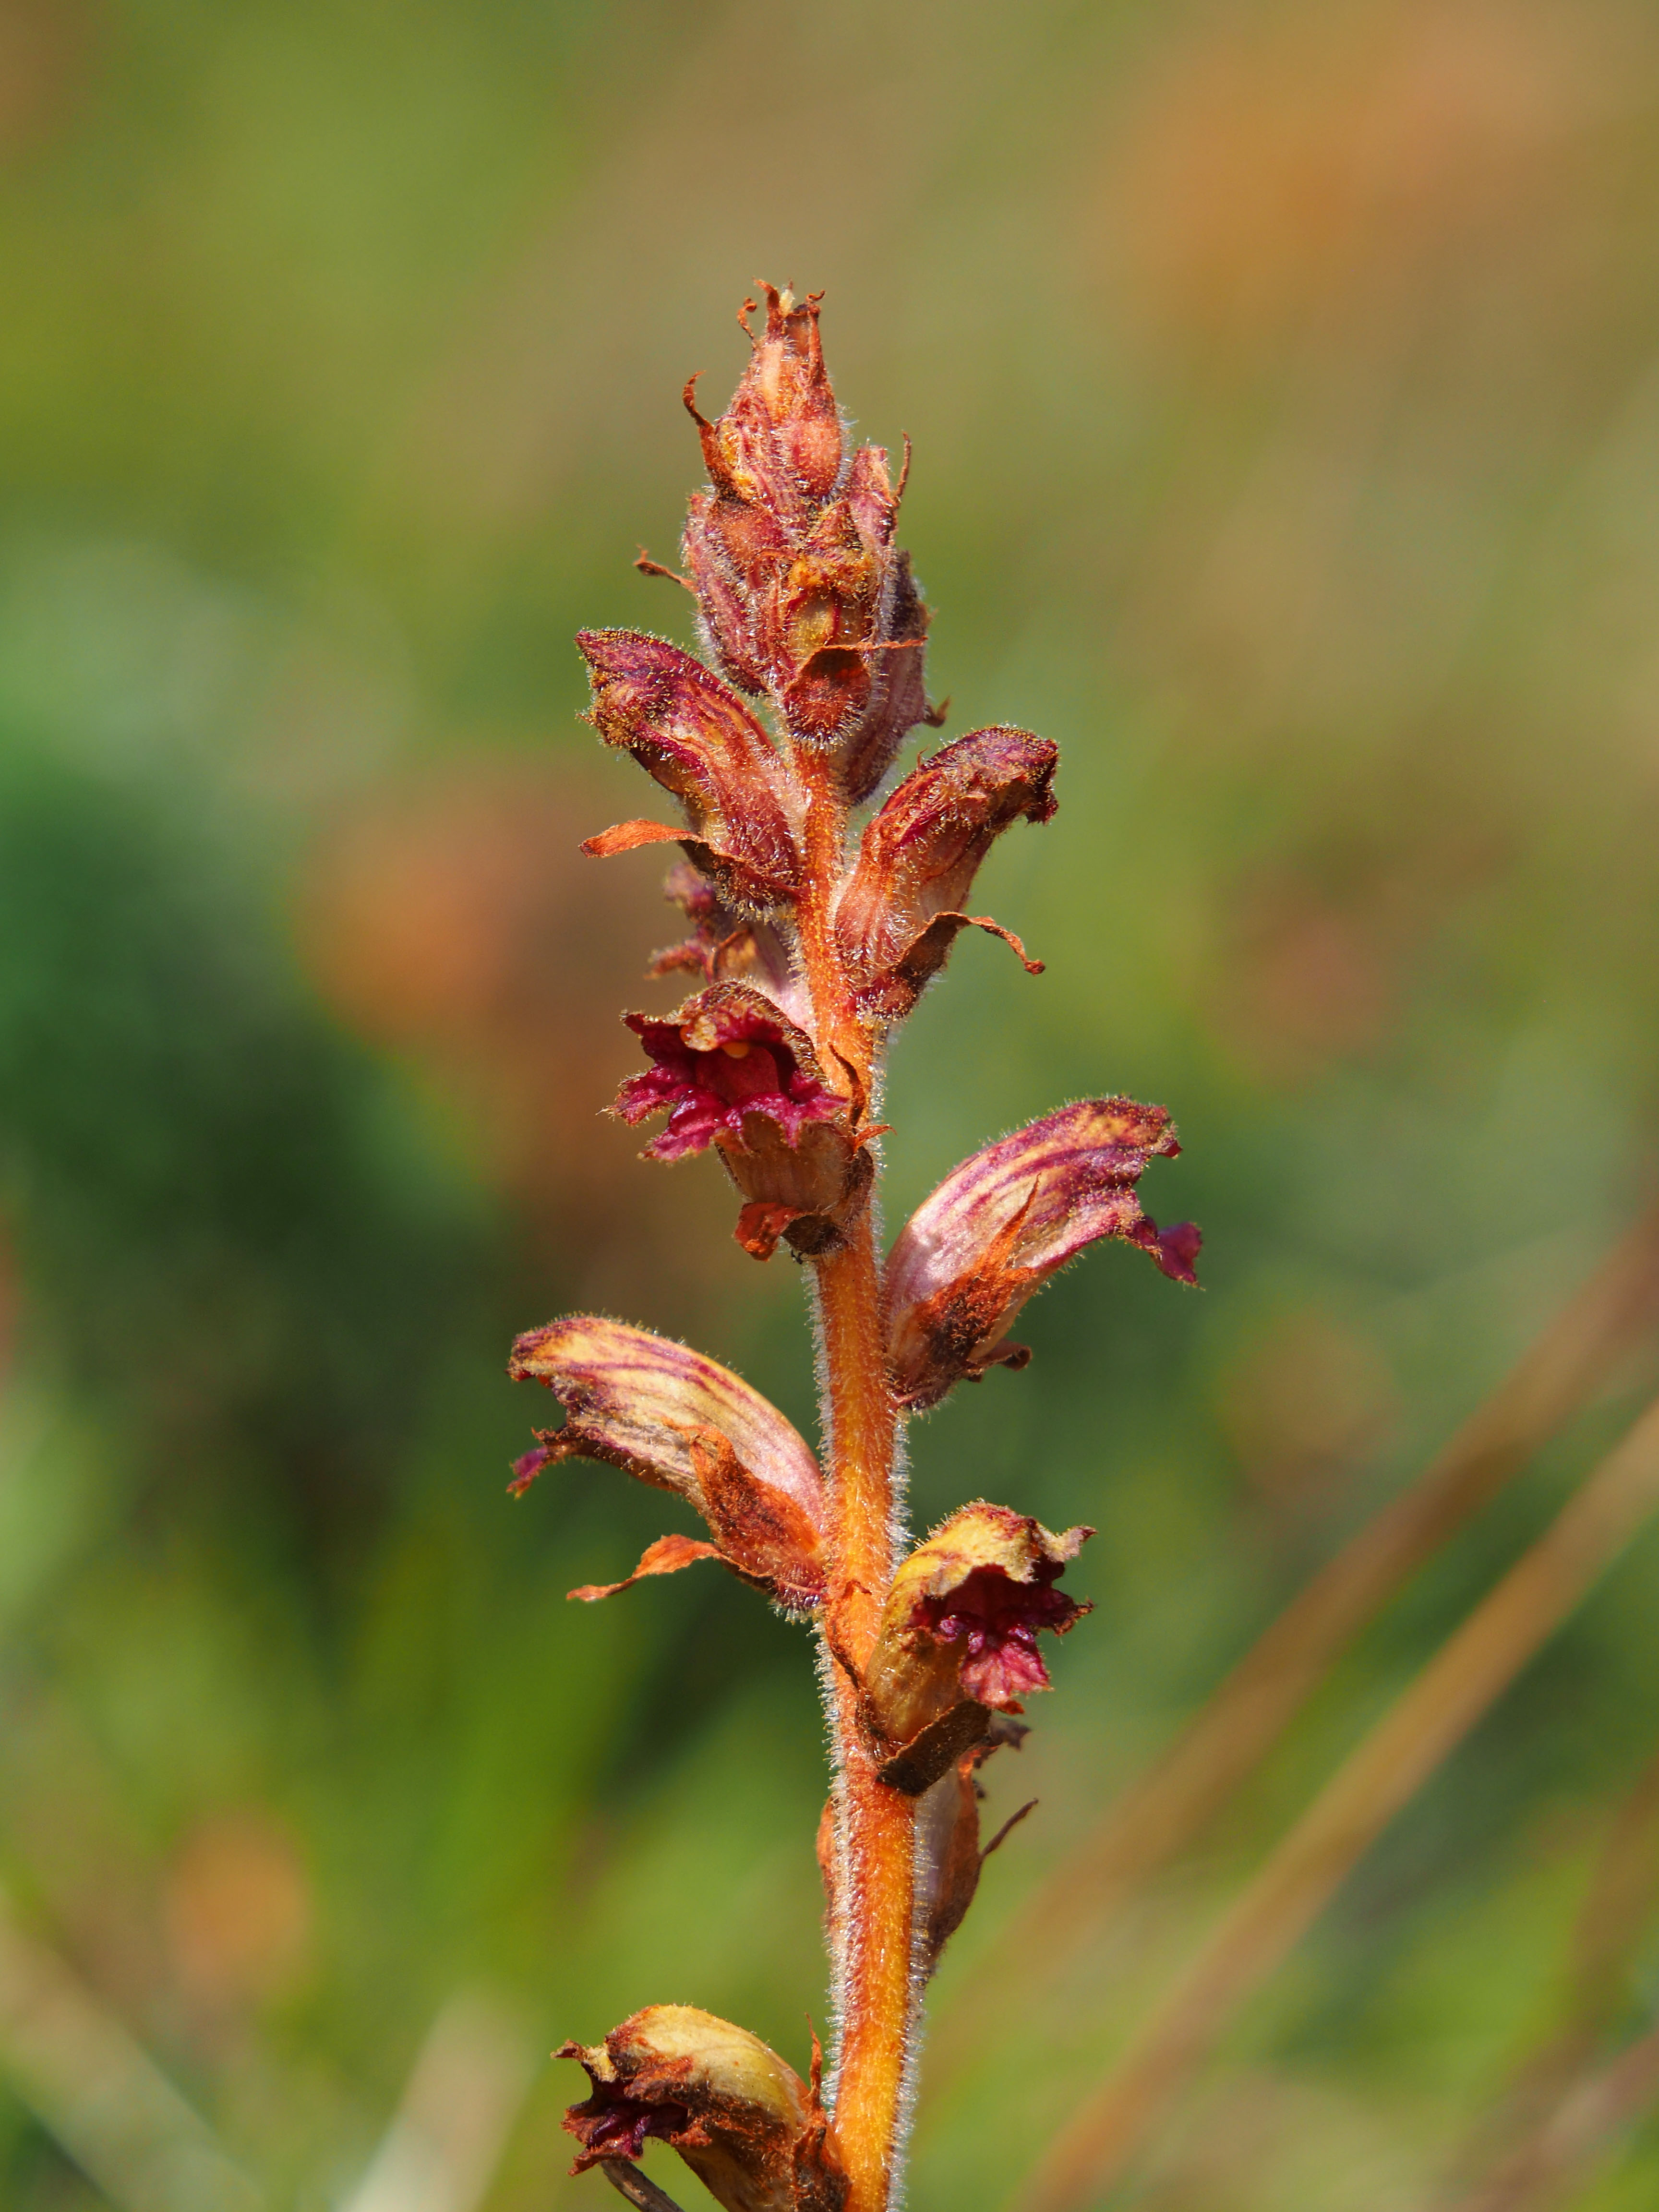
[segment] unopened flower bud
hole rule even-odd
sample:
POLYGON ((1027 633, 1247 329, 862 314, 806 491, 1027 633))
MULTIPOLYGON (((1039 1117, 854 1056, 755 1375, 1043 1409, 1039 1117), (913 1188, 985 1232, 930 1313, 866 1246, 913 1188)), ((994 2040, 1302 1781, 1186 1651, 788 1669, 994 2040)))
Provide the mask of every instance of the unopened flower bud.
POLYGON ((866 445, 845 458, 842 428, 819 347, 817 297, 799 302, 766 286, 766 322, 727 411, 712 422, 699 414, 690 386, 685 398, 698 426, 711 483, 692 499, 682 550, 708 642, 726 676, 744 691, 769 694, 787 732, 799 743, 836 752, 849 798, 858 801, 876 789, 905 733, 919 721, 932 720, 921 671, 927 616, 905 558, 893 545, 899 500, 881 449, 866 445))
POLYGON ((695 2007, 659 2004, 637 2012, 592 2048, 567 2041, 555 2056, 577 2060, 588 2072, 592 2094, 567 2112, 564 2124, 581 2145, 572 2172, 582 2172, 604 2159, 638 2160, 648 2138, 672 2146, 727 2212, 837 2212, 847 2189, 817 2093, 765 2044, 749 2033, 695 2007))
POLYGON ((884 1738, 901 1746, 941 1723, 963 1701, 989 1709, 1018 1711, 1021 1698, 1051 1684, 1036 1639, 1039 1630, 1066 1633, 1088 1609, 1053 1586, 1092 1530, 1082 1526, 1055 1534, 1008 1508, 980 1502, 961 1510, 908 1556, 895 1575, 863 1679, 868 1709, 884 1738))
POLYGON ((960 1380, 977 1380, 992 1365, 1022 1366, 1030 1355, 1005 1333, 1027 1300, 1093 1241, 1115 1237, 1146 1250, 1164 1273, 1190 1285, 1201 1238, 1189 1222, 1161 1231, 1139 1206, 1134 1188, 1150 1159, 1180 1151, 1166 1111, 1119 1097, 1084 1101, 1060 1109, 975 1155, 952 1172, 920 1206, 893 1246, 888 1266, 890 1368, 900 1401, 913 1411, 936 1405, 960 1380))

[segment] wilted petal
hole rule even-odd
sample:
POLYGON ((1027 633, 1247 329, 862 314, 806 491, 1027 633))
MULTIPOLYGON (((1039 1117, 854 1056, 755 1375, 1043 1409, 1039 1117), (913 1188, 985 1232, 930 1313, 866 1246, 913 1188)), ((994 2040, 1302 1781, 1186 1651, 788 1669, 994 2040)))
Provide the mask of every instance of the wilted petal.
POLYGON ((868 1014, 895 1019, 908 1012, 933 974, 941 966, 959 929, 980 920, 960 911, 978 868, 998 835, 1018 818, 1045 823, 1055 811, 1052 787, 1058 750, 1052 743, 1009 726, 972 732, 943 749, 901 782, 866 828, 855 870, 837 908, 836 933, 860 1005, 868 1014))
POLYGON ((592 721, 605 742, 629 752, 685 807, 687 834, 647 822, 628 823, 587 842, 586 850, 599 855, 680 834, 691 857, 731 907, 762 912, 788 900, 799 884, 800 860, 793 828, 801 805, 790 769, 748 708, 709 671, 672 644, 642 633, 612 629, 579 633, 578 642, 589 666, 593 689, 592 721))
POLYGON ((581 2145, 572 2172, 580 2172, 604 2159, 638 2160, 648 2138, 669 2143, 727 2212, 837 2212, 847 2189, 815 2084, 809 2086, 760 2039, 695 2007, 664 2005, 647 2007, 611 2031, 598 2046, 565 2043, 555 2056, 578 2060, 588 2072, 592 2094, 567 2112, 564 2124, 581 2145))
POLYGON ((906 1744, 966 1700, 994 1710, 1018 1710, 1019 1699, 1050 1684, 1036 1637, 1042 1629, 1065 1633, 1087 1609, 1052 1587, 1091 1530, 1082 1526, 1055 1534, 1006 1507, 981 1503, 961 1510, 904 1559, 895 1576, 864 1677, 871 1716, 887 1740, 906 1744))
MULTIPOLYGON (((576 1456, 599 1461, 687 1498, 708 1523, 720 1559, 792 1611, 811 1611, 823 1601, 824 1498, 817 1462, 803 1437, 767 1400, 729 1370, 682 1345, 602 1316, 574 1315, 520 1337, 507 1368, 512 1378, 538 1380, 556 1394, 568 1417, 561 1430, 543 1433, 537 1449, 519 1462, 514 1488, 520 1492, 547 1465, 576 1456)), ((690 1564, 686 1539, 664 1539, 628 1581, 690 1564)), ((574 1595, 599 1595, 592 1587, 574 1595)))
POLYGON ((1134 1187, 1150 1159, 1180 1151, 1166 1111, 1115 1097, 1079 1102, 1058 1110, 981 1152, 956 1170, 919 1208, 894 1245, 887 1267, 890 1368, 900 1400, 914 1411, 935 1405, 957 1380, 976 1379, 993 1364, 1023 1364, 1029 1353, 1006 1338, 1006 1329, 1029 1297, 1089 1244, 1103 1237, 1119 1237, 1146 1251, 1165 1274, 1192 1285, 1200 1233, 1188 1222, 1163 1231, 1140 1208, 1134 1187))

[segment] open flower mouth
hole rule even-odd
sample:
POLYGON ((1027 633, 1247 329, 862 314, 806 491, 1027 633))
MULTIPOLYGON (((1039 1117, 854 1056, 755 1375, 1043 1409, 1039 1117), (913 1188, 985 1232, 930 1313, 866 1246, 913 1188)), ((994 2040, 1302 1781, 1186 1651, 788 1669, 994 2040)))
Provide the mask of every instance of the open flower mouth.
POLYGON ((834 1120, 845 1110, 845 1102, 827 1087, 817 1068, 809 1040, 759 993, 744 984, 716 983, 664 1019, 635 1013, 623 1018, 645 1047, 653 1066, 623 1084, 613 1111, 631 1126, 665 1109, 668 1123, 646 1149, 649 1157, 668 1161, 704 1150, 719 1137, 726 1145, 745 1149, 744 1118, 758 1115, 775 1123, 793 1146, 809 1122, 834 1120))
POLYGON ((691 2114, 686 2105, 672 2101, 647 2103, 602 2082, 585 2102, 569 2108, 570 2131, 578 2135, 582 2144, 575 2165, 579 2171, 610 2156, 637 2161, 648 2138, 668 2140, 685 2133, 691 2125, 691 2114))
POLYGON ((1062 1571, 1062 1563, 1042 1561, 1030 1583, 1015 1582, 997 1567, 977 1567, 949 1595, 921 1598, 915 1609, 915 1624, 940 1643, 966 1647, 958 1680, 964 1692, 977 1702, 995 1708, 1050 1686, 1050 1676, 1036 1641, 1040 1630, 1065 1633, 1089 1608, 1052 1586, 1062 1571))

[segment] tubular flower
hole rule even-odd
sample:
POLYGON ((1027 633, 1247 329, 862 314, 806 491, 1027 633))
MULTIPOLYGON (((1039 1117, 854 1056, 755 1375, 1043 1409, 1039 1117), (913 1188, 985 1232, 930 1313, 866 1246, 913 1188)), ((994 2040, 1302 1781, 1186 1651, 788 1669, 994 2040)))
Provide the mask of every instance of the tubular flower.
POLYGON ((553 1391, 568 1415, 562 1429, 538 1432, 538 1443, 515 1463, 514 1491, 520 1493, 544 1468, 575 1456, 596 1460, 687 1498, 708 1525, 712 1543, 672 1535, 650 1547, 633 1575, 619 1583, 575 1589, 570 1595, 588 1601, 612 1595, 645 1576, 675 1571, 702 1558, 714 1558, 791 1612, 811 1612, 823 1601, 824 1501, 819 1465, 803 1437, 770 1402, 719 1363, 649 1332, 599 1316, 573 1315, 518 1338, 507 1369, 512 1379, 536 1379, 553 1391))
POLYGON ((624 1019, 641 1038, 654 1065, 624 1084, 612 1110, 630 1124, 666 1109, 668 1125, 647 1147, 647 1157, 672 1160, 714 1146, 746 1201, 740 1214, 737 1238, 755 1257, 768 1258, 782 1236, 799 1252, 817 1255, 833 1249, 867 1196, 872 1164, 853 1131, 848 1103, 827 1087, 811 1041, 776 1006, 746 984, 723 982, 700 993, 665 1019, 632 1013, 624 1019))
POLYGON ((874 1724, 889 1742, 909 1745, 926 1730, 945 1731, 962 1704, 1016 1712, 1024 1696, 1051 1686, 1036 1641, 1039 1630, 1066 1633, 1088 1609, 1053 1587, 1092 1530, 1080 1526, 1057 1534, 1006 1507, 980 1502, 958 1510, 901 1564, 894 1577, 864 1677, 866 1700, 874 1724))
POLYGON ((631 2015, 592 2048, 567 2041, 555 2055, 580 2062, 589 2075, 592 2094, 566 2112, 564 2125, 581 2145, 572 2171, 579 2173, 605 2159, 639 2160, 647 2138, 669 2143, 727 2212, 839 2212, 847 2188, 815 2080, 805 2084, 774 2051, 752 2034, 697 2008, 658 2004, 631 2015))
POLYGON ((953 1171, 919 1208, 894 1244, 888 1267, 890 1368, 901 1402, 914 1412, 934 1406, 960 1380, 978 1380, 991 1365, 1025 1365, 1030 1352, 1004 1334, 1028 1299, 1092 1242, 1117 1237, 1146 1251, 1165 1274, 1192 1285, 1201 1233, 1189 1222, 1161 1231, 1139 1206, 1134 1186, 1152 1158, 1175 1156, 1180 1150, 1165 1110, 1114 1097, 1066 1106, 977 1153, 953 1171))
POLYGON ((682 802, 687 823, 684 830, 644 819, 621 823, 586 842, 583 850, 599 857, 677 837, 728 907, 763 914, 787 902, 798 888, 801 862, 794 829, 803 804, 792 770, 747 707, 702 665, 665 640, 628 630, 599 630, 578 634, 593 685, 592 723, 606 743, 631 753, 656 781, 682 802))
POLYGON ((869 1016, 891 1020, 908 1012, 929 980, 943 967, 957 933, 970 925, 1004 937, 1031 973, 1042 966, 1027 959, 1018 939, 993 921, 960 910, 975 874, 997 836, 1018 819, 1046 823, 1056 807, 1052 788, 1058 750, 1052 743, 1011 727, 993 727, 965 735, 923 763, 896 788, 865 830, 856 867, 837 907, 836 933, 860 1007, 869 1016))
POLYGON ((1038 1522, 1004 1506, 972 1504, 954 1514, 904 1560, 894 1577, 865 1675, 865 1698, 876 1726, 890 1743, 909 1743, 926 1728, 938 1728, 963 1703, 1018 1713, 1022 1698, 1048 1686, 1048 1673, 1036 1644, 1040 1627, 1062 1636, 1091 1610, 1054 1588, 1069 1559, 1074 1559, 1094 1528, 1069 1528, 1054 1536, 1038 1522))
POLYGON ((836 748, 854 799, 874 791, 909 727, 935 718, 927 704, 921 665, 927 617, 904 556, 893 547, 899 500, 881 449, 866 445, 847 458, 839 413, 822 358, 816 296, 802 302, 765 286, 766 321, 727 412, 714 422, 702 416, 688 386, 685 401, 699 428, 710 485, 692 499, 682 549, 708 646, 730 680, 750 694, 769 694, 791 738, 812 746, 836 748))

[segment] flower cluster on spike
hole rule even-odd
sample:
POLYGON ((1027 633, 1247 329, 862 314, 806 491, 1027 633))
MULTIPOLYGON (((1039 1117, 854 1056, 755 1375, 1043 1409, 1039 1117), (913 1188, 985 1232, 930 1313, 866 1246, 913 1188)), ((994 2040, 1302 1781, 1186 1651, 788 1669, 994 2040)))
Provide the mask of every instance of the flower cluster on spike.
POLYGON ((1001 937, 1035 975, 1017 936, 967 907, 977 868, 1005 829, 1054 815, 1056 747, 1010 726, 973 731, 894 776, 908 733, 940 722, 924 687, 927 607, 895 536, 903 483, 874 446, 849 449, 820 350, 817 301, 768 289, 748 367, 725 414, 708 421, 686 388, 709 480, 692 498, 682 550, 705 659, 642 631, 583 633, 599 736, 634 757, 672 803, 672 820, 629 819, 586 842, 594 857, 678 842, 665 890, 690 932, 653 958, 653 976, 686 975, 696 988, 672 1012, 623 1015, 645 1057, 610 1109, 629 1124, 655 1123, 645 1157, 667 1162, 712 1149, 738 1190, 737 1242, 762 1261, 783 1243, 807 1266, 818 1309, 825 1458, 738 1375, 684 1346, 602 1316, 567 1316, 518 1339, 508 1371, 544 1383, 564 1413, 515 1464, 514 1492, 568 1458, 602 1462, 687 1500, 708 1534, 662 1537, 622 1581, 570 1593, 592 1601, 703 1559, 714 1560, 821 1636, 838 1771, 821 1832, 836 2017, 833 2094, 823 2094, 816 2049, 809 2082, 746 2032, 687 2005, 648 2006, 589 2047, 562 2047, 587 2069, 592 2093, 567 2115, 582 2168, 638 2160, 648 2139, 669 2144, 733 2212, 888 2212, 900 2172, 918 1994, 980 1881, 979 1769, 997 1747, 1019 1742, 1024 1701, 1050 1685, 1043 1637, 1066 1634, 1089 1609, 1057 1586, 1091 1529, 1053 1533, 1006 1505, 975 1502, 896 1558, 896 1454, 903 1420, 1030 1352, 1006 1334, 1027 1300, 1089 1245, 1109 1238, 1140 1248, 1165 1275, 1190 1285, 1200 1239, 1190 1224, 1160 1231, 1137 1197, 1148 1163, 1179 1150, 1165 1110, 1110 1096, 1073 1103, 990 1145, 947 1176, 879 1260, 871 1208, 882 1128, 872 1121, 887 1042, 970 924, 1001 937), (882 1928, 914 1930, 895 1972, 882 1928))

